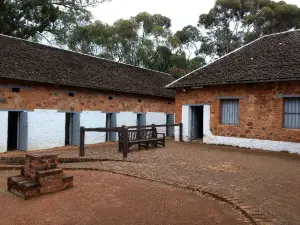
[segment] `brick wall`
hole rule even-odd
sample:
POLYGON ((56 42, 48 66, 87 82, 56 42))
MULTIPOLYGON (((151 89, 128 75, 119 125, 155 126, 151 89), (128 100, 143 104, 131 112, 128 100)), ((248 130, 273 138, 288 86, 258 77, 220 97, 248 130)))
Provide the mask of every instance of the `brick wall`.
POLYGON ((35 83, 21 82, 13 82, 8 80, 0 79, 0 110, 23 110, 46 109, 55 109, 63 111, 72 111, 76 112, 85 110, 109 112, 131 111, 132 112, 155 112, 174 113, 174 100, 165 98, 153 97, 112 92, 102 92, 85 89, 66 87, 61 87, 57 85, 43 85, 35 83), (21 86, 20 92, 16 93, 12 92, 11 86, 21 86), (69 91, 75 93, 73 98, 67 95, 69 91), (108 97, 112 97, 111 101, 108 97))
POLYGON ((212 133, 217 136, 223 136, 270 140, 294 142, 300 142, 300 129, 291 129, 283 128, 283 98, 279 98, 278 95, 300 95, 300 82, 280 82, 276 83, 250 84, 222 85, 200 88, 202 89, 186 89, 186 91, 180 90, 176 90, 175 111, 176 124, 182 121, 182 104, 211 104, 211 118, 210 125, 212 133), (219 97, 243 97, 239 99, 239 125, 224 125, 220 123, 221 117, 221 106, 219 97))

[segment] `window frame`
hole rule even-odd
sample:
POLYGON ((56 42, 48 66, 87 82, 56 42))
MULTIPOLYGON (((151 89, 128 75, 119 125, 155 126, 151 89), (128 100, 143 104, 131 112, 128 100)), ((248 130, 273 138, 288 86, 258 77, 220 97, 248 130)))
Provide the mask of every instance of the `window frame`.
POLYGON ((283 128, 292 129, 300 129, 300 122, 298 126, 290 126, 286 125, 286 115, 299 115, 300 118, 300 110, 299 108, 299 112, 285 112, 287 111, 286 108, 286 101, 289 100, 294 100, 299 101, 299 107, 300 105, 300 97, 283 97, 283 117, 282 126, 283 128))
POLYGON ((223 98, 225 99, 220 99, 220 109, 221 107, 220 113, 221 111, 220 123, 224 125, 231 125, 235 126, 239 125, 239 98, 223 98), (233 101, 233 102, 235 101, 237 105, 237 109, 236 116, 237 116, 236 121, 238 121, 233 123, 227 122, 225 122, 223 116, 224 115, 223 112, 223 106, 224 102, 226 102, 227 101, 233 101))

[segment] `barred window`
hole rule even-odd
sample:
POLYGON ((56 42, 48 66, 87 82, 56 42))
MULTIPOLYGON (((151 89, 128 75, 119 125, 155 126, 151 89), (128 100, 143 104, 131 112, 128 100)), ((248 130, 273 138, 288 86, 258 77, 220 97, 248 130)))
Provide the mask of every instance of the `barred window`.
POLYGON ((228 124, 237 125, 238 123, 238 110, 239 112, 238 106, 239 100, 237 99, 222 99, 221 102, 221 111, 222 109, 221 120, 222 124, 228 124))
POLYGON ((300 128, 300 98, 284 98, 284 117, 283 126, 286 128, 300 128))

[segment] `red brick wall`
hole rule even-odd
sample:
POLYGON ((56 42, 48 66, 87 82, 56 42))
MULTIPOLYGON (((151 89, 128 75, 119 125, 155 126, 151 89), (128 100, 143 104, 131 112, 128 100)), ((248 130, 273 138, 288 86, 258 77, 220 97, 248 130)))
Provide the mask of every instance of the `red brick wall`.
POLYGON ((184 92, 183 90, 177 90, 176 94, 175 107, 176 123, 181 122, 182 110, 182 104, 211 104, 211 117, 210 126, 213 134, 217 136, 225 136, 260 139, 295 142, 300 142, 300 129, 291 129, 283 128, 283 99, 276 96, 281 94, 286 95, 300 95, 300 82, 280 82, 276 83, 252 84, 221 85, 201 88, 202 89, 188 89, 184 92), (239 125, 225 125, 221 124, 221 107, 220 102, 221 100, 216 97, 229 97, 227 96, 238 97, 245 97, 240 99, 239 100, 239 125))
POLYGON ((1 79, 0 82, 0 109, 5 110, 11 109, 14 110, 23 110, 46 109, 55 109, 63 111, 81 111, 85 110, 109 112, 131 111, 132 112, 155 112, 174 113, 174 99, 163 98, 129 94, 110 92, 102 92, 76 88, 64 87, 60 87, 57 85, 43 85, 35 83, 14 82, 1 79), (22 87, 19 93, 13 93, 11 87, 12 86, 20 86, 22 87), (74 97, 68 96, 68 91, 74 91, 75 93, 74 97), (109 96, 113 96, 112 100, 109 100, 109 96))

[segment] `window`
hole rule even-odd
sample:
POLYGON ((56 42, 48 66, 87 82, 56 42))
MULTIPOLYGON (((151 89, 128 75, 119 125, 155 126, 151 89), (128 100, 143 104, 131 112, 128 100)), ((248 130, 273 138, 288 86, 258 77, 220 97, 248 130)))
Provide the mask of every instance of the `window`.
POLYGON ((221 112, 222 110, 221 116, 221 120, 222 124, 230 124, 237 125, 238 123, 238 101, 240 100, 236 99, 224 99, 222 100, 221 101, 221 112))
POLYGON ((285 98, 284 101, 284 117, 283 126, 286 128, 300 128, 300 98, 285 98))

